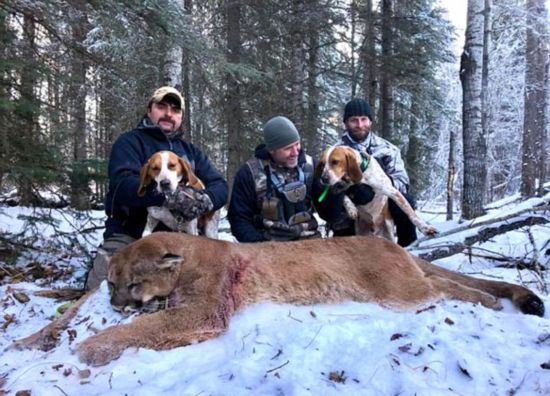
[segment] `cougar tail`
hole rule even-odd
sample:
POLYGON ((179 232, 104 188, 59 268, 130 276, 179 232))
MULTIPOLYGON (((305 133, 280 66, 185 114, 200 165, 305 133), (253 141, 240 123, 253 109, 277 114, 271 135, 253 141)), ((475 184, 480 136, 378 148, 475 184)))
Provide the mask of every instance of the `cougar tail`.
POLYGON ((522 313, 540 316, 544 316, 545 308, 543 301, 534 293, 525 287, 505 282, 481 279, 462 274, 443 268, 417 257, 413 256, 415 261, 419 266, 428 276, 433 275, 449 279, 453 281, 472 288, 481 290, 498 298, 506 298, 511 300, 512 302, 522 313))

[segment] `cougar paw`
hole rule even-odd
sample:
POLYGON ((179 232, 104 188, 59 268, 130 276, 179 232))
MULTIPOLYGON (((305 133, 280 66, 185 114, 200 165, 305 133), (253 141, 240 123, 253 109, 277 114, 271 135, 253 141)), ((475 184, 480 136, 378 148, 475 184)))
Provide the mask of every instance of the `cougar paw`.
POLYGON ((528 294, 517 299, 517 305, 521 312, 525 314, 535 315, 543 317, 545 312, 545 307, 543 301, 537 296, 533 294, 528 294))
POLYGON ((484 293, 479 297, 481 301, 479 301, 482 305, 486 307, 494 310, 499 311, 503 309, 503 307, 501 303, 498 298, 493 297, 492 295, 485 293, 484 293))
POLYGON ((80 361, 92 366, 101 366, 107 364, 111 361, 119 358, 125 349, 125 345, 107 339, 101 336, 101 333, 85 340, 75 349, 80 361))

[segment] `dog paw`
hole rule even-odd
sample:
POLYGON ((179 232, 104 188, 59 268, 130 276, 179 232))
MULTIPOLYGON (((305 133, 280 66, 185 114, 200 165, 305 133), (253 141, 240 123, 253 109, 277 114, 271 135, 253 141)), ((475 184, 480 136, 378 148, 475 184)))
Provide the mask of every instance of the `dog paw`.
POLYGON ((430 225, 427 225, 423 227, 422 226, 421 230, 424 235, 433 236, 437 234, 438 232, 438 230, 434 227, 430 225))

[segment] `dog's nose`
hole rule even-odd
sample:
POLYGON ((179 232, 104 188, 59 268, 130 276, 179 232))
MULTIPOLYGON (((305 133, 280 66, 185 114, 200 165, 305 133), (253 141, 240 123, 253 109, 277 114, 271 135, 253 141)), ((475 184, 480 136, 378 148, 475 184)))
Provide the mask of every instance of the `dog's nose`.
POLYGON ((170 188, 170 181, 168 180, 164 180, 160 181, 160 186, 162 190, 166 190, 170 188))
POLYGON ((329 184, 329 179, 328 175, 323 174, 321 177, 321 182, 325 184, 329 184))

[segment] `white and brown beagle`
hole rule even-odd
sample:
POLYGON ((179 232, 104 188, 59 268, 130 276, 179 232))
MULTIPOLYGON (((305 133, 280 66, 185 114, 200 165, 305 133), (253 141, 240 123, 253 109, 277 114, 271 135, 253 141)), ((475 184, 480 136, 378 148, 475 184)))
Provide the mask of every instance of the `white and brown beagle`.
MULTIPOLYGON (((157 192, 167 194, 174 193, 179 185, 201 189, 205 188, 203 182, 195 175, 189 162, 170 151, 158 151, 151 156, 146 164, 141 168, 140 175, 140 185, 137 192, 138 196, 144 196, 148 185, 155 180, 157 192)), ((210 238, 217 239, 218 235, 218 222, 219 216, 218 212, 214 211, 207 213, 199 218, 186 223, 181 223, 177 221, 167 208, 154 206, 147 208, 148 212, 147 221, 142 236, 151 234, 160 221, 174 231, 182 231, 194 235, 199 235, 199 229, 203 230, 203 234, 210 238)))
POLYGON ((355 231, 357 235, 364 235, 373 234, 395 242, 396 238, 394 222, 390 214, 387 199, 391 198, 407 215, 418 229, 425 235, 433 235, 438 232, 434 227, 426 223, 418 216, 400 191, 396 189, 377 161, 367 154, 362 154, 349 146, 334 146, 324 151, 319 166, 323 168, 321 177, 324 182, 330 185, 333 192, 340 193, 346 190, 352 185, 362 183, 371 186, 375 194, 374 199, 366 205, 355 206, 347 195, 344 200, 344 206, 349 217, 355 220, 355 231))

